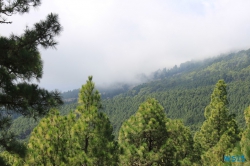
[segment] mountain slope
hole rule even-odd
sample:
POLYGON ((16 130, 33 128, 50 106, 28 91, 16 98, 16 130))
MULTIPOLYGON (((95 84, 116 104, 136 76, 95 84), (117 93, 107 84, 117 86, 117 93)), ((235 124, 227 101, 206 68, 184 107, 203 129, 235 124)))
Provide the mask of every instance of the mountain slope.
POLYGON ((108 114, 116 132, 118 131, 123 121, 129 118, 133 114, 135 113, 139 106, 139 104, 146 100, 146 98, 153 97, 157 99, 163 106, 169 118, 178 118, 183 119, 184 123, 189 126, 194 132, 199 127, 204 120, 204 109, 209 103, 211 94, 215 84, 219 79, 223 79, 227 82, 229 106, 230 112, 237 114, 237 120, 242 128, 244 125, 243 111, 250 103, 250 50, 246 50, 217 57, 198 62, 187 62, 168 70, 165 69, 156 71, 153 75, 156 80, 136 86, 131 90, 125 93, 103 101, 104 108, 104 112, 108 114))

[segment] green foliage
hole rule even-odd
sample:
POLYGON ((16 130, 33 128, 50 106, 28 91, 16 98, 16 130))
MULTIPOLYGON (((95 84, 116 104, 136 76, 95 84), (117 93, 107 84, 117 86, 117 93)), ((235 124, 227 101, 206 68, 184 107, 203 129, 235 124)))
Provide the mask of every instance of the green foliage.
POLYGON ((99 111, 97 107, 101 108, 100 94, 95 87, 90 76, 87 83, 82 86, 81 93, 79 93, 79 105, 74 114, 72 112, 65 116, 61 116, 58 110, 52 109, 48 115, 40 121, 39 125, 34 129, 28 144, 28 153, 24 158, 6 151, 0 154, 1 160, 9 165, 108 165, 148 165, 162 165, 173 166, 178 165, 182 166, 195 165, 249 165, 249 145, 250 140, 249 131, 249 108, 245 110, 245 116, 247 127, 243 133, 241 134, 233 115, 229 113, 228 106, 226 83, 222 80, 218 81, 211 96, 210 104, 204 109, 205 120, 200 130, 195 135, 194 140, 189 128, 185 126, 181 120, 174 120, 167 118, 163 107, 156 99, 152 98, 148 99, 140 105, 138 111, 126 121, 123 124, 119 131, 118 144, 114 140, 113 129, 108 118, 104 113, 99 111), (225 156, 239 156, 244 155, 247 161, 243 163, 223 162, 225 156))
POLYGON ((172 163, 174 165, 181 165, 186 166, 191 165, 196 161, 193 147, 194 141, 193 143, 193 138, 192 136, 189 128, 185 126, 181 120, 171 120, 169 119, 166 125, 168 134, 168 137, 170 141, 171 145, 167 145, 169 146, 173 146, 175 148, 170 152, 167 150, 163 153, 167 156, 165 157, 174 156, 172 163))
MULTIPOLYGON (((79 102, 80 104, 77 108, 76 113, 72 113, 72 112, 65 116, 61 116, 58 110, 52 109, 48 115, 42 119, 38 125, 33 131, 29 140, 28 147, 28 152, 25 159, 21 161, 27 165, 98 165, 103 166, 117 165, 118 161, 118 144, 114 140, 113 129, 107 116, 103 113, 99 112, 97 106, 101 107, 100 95, 98 91, 93 92, 94 90, 94 84, 92 81, 92 77, 90 76, 86 84, 82 86, 81 93, 79 93, 79 102)), ((5 155, 3 152, 2 157, 10 164, 16 164, 20 160, 13 155, 5 155)))
POLYGON ((94 88, 94 84, 92 81, 92 77, 90 77, 86 84, 82 86, 81 92, 79 94, 79 102, 80 104, 77 109, 77 114, 70 113, 66 116, 60 116, 58 110, 51 110, 51 113, 45 118, 41 120, 39 124, 34 130, 29 141, 28 148, 29 152, 25 162, 29 165, 83 165, 116 165, 118 160, 117 151, 117 144, 114 140, 112 127, 108 119, 104 114, 99 112, 96 106, 100 106, 100 95, 98 91, 93 92, 94 88))
POLYGON ((203 124, 200 131, 197 132, 194 139, 197 144, 200 145, 201 149, 199 149, 201 153, 201 157, 203 165, 213 164, 222 164, 223 156, 230 153, 239 139, 239 130, 233 115, 229 115, 229 111, 227 107, 228 103, 227 98, 226 85, 224 80, 219 80, 217 83, 211 96, 211 100, 210 104, 206 107, 205 111, 205 115, 206 119, 203 124))
MULTIPOLYGON (((200 127, 205 119, 203 111, 209 103, 210 95, 213 89, 214 84, 220 79, 223 78, 227 81, 228 103, 229 101, 228 108, 230 113, 235 114, 238 124, 242 129, 245 125, 244 117, 243 113, 245 108, 249 105, 250 91, 249 82, 250 84, 250 69, 249 64, 250 50, 246 50, 231 54, 213 58, 199 62, 188 62, 181 65, 172 71, 179 69, 175 73, 169 74, 160 80, 157 80, 136 86, 127 92, 116 96, 112 98, 111 97, 102 101, 103 108, 101 111, 108 115, 114 129, 115 136, 117 137, 119 130, 123 122, 136 112, 140 104, 148 98, 152 97, 158 100, 164 108, 164 110, 167 114, 169 118, 176 119, 182 119, 185 125, 189 126, 193 134, 200 129, 200 127)), ((65 105, 59 109, 66 113, 72 109, 65 105)), ((76 93, 79 91, 72 91, 76 99, 77 97, 76 93)), ((106 89, 101 89, 102 96, 106 91, 106 89)), ((71 94, 67 93, 68 99, 72 98, 71 94)), ((166 70, 167 73, 173 70, 166 70)))
POLYGON ((250 50, 247 50, 239 52, 208 59, 203 61, 197 62, 194 61, 185 63, 177 67, 165 71, 165 75, 149 82, 141 84, 137 86, 125 93, 116 96, 112 98, 103 100, 102 104, 104 108, 103 110, 108 116, 114 128, 115 133, 118 133, 119 129, 124 121, 134 114, 141 103, 151 97, 157 99, 163 107, 169 118, 176 119, 182 119, 185 125, 188 125, 191 129, 192 133, 198 131, 205 119, 204 116, 204 109, 209 103, 209 98, 214 86, 218 80, 223 79, 227 82, 227 95, 229 104, 228 105, 229 112, 236 115, 235 119, 236 119, 239 125, 242 129, 245 125, 243 114, 245 108, 249 105, 250 91, 250 50))
MULTIPOLYGON (((41 119, 42 118, 32 119, 34 118, 29 118, 21 116, 16 119, 15 119, 9 128, 8 131, 10 131, 14 133, 19 137, 17 137, 20 141, 24 142, 22 141, 28 142, 28 140, 32 131, 38 124, 41 119)), ((75 110, 78 104, 77 103, 74 103, 70 104, 65 104, 59 107, 58 108, 60 112, 61 115, 66 115, 70 113, 70 112, 75 110)))
MULTIPOLYGON (((87 81, 85 85, 83 85, 80 91, 79 96, 79 104, 80 104, 77 108, 77 113, 79 114, 79 118, 74 126, 74 132, 78 140, 79 146, 89 159, 88 162, 92 165, 116 165, 118 160, 118 156, 116 154, 117 148, 117 144, 114 140, 114 137, 112 133, 113 129, 109 120, 107 116, 100 112, 98 112, 98 109, 102 108, 101 102, 101 98, 99 93, 96 89, 94 92, 95 86, 92 80, 92 76, 89 76, 87 81)), ((86 164, 88 163, 83 162, 86 164)))
POLYGON ((108 119, 103 113, 98 112, 96 107, 92 106, 91 106, 87 112, 87 110, 80 114, 80 116, 73 128, 73 131, 78 143, 79 148, 80 148, 82 153, 86 155, 88 159, 88 163, 85 161, 80 163, 82 164, 99 165, 111 165, 109 166, 118 164, 117 163, 118 158, 117 153, 117 143, 114 141, 113 130, 109 120, 108 119))
POLYGON ((25 165, 25 161, 20 156, 16 154, 10 153, 7 151, 5 151, 0 154, 1 158, 0 162, 1 166, 23 166, 25 165))
POLYGON ((95 86, 95 85, 92 80, 93 77, 91 76, 89 76, 87 81, 85 85, 83 85, 80 91, 78 101, 81 105, 79 106, 78 110, 84 110, 89 111, 90 107, 93 106, 94 106, 99 109, 102 108, 101 101, 101 97, 98 91, 96 89, 94 92, 95 86))
MULTIPOLYGON (((122 93, 124 93, 128 91, 130 87, 134 86, 134 84, 119 83, 115 83, 108 86, 101 86, 97 87, 97 88, 101 95, 101 98, 104 99, 113 98, 113 97, 122 93)), ((77 100, 79 93, 80 89, 73 89, 75 90, 70 90, 66 92, 63 92, 61 95, 65 103, 75 102, 77 100)))
POLYGON ((240 144, 241 146, 241 151, 244 155, 247 161, 248 166, 250 163, 250 107, 247 108, 247 110, 246 108, 244 113, 247 127, 243 133, 242 136, 240 144))
POLYGON ((136 114, 128 119, 122 126, 119 133, 119 143, 122 148, 124 154, 120 154, 121 165, 152 165, 161 163, 163 157, 161 152, 165 143, 167 139, 167 135, 166 124, 167 120, 162 106, 158 104, 158 102, 154 99, 148 99, 145 103, 141 104, 136 114))
MULTIPOLYGON (((72 153, 78 154, 73 157, 66 157, 62 163, 69 163, 74 161, 74 165, 117 165, 118 161, 118 146, 114 139, 113 132, 110 121, 114 124, 116 135, 119 130, 120 160, 120 165, 140 165, 138 164, 150 165, 235 165, 235 163, 223 163, 223 155, 240 155, 249 156, 249 113, 248 108, 245 112, 246 124, 246 128, 242 134, 238 128, 234 114, 237 114, 236 118, 243 128, 245 122, 242 120, 243 114, 242 110, 249 104, 250 92, 249 84, 250 78, 249 72, 250 68, 250 50, 237 53, 212 59, 199 65, 192 63, 173 68, 171 75, 168 70, 163 70, 168 76, 155 81, 145 83, 135 87, 126 93, 101 101, 100 93, 97 91, 91 77, 88 80, 79 93, 79 104, 63 105, 60 111, 65 115, 71 110, 77 107, 74 122, 68 130, 70 137, 64 137, 68 140, 73 139, 75 144, 72 153), (211 96, 209 104, 209 95, 213 89, 213 85, 219 78, 223 78, 228 81, 227 87, 223 80, 218 81, 211 96), (189 125, 192 131, 199 130, 193 142, 191 131, 183 124, 189 125), (183 119, 183 123, 179 120, 173 120, 166 118, 165 113, 171 118, 183 119), (147 100, 144 104, 140 104, 148 98, 156 98, 147 100), (139 106, 139 111, 135 111, 139 106), (104 114, 107 113, 108 117, 104 114)), ((23 161, 20 156, 16 156, 11 153, 4 152, 1 155, 4 160, 10 163, 22 163, 23 161)), ((245 165, 249 165, 249 158, 246 159, 245 165)), ((22 123, 28 128, 28 123, 22 123)), ((9 122, 8 118, 2 122, 9 122)), ((52 126, 48 130, 55 130, 52 126)), ((60 128, 64 128, 60 125, 56 126, 60 128)), ((71 154, 70 151, 64 154, 71 154)), ((63 116, 58 116, 60 120, 63 116)))
POLYGON ((179 121, 173 121, 167 118, 163 110, 164 110, 162 106, 154 99, 148 99, 147 101, 141 104, 138 110, 135 115, 131 116, 128 120, 124 122, 119 132, 119 136, 118 140, 121 148, 120 161, 120 165, 191 165, 192 161, 192 155, 191 157, 193 143, 191 134, 189 130, 179 121))
MULTIPOLYGON (((42 73, 43 65, 40 54, 38 50, 39 45, 45 48, 51 47, 54 48, 57 44, 54 38, 61 33, 62 28, 58 20, 58 15, 52 13, 47 16, 46 20, 36 23, 33 28, 26 27, 25 32, 19 36, 12 34, 9 38, 0 36, 0 108, 14 113, 18 113, 28 117, 32 117, 36 118, 47 113, 51 107, 57 106, 63 103, 59 93, 55 91, 50 92, 44 89, 40 88, 35 84, 29 83, 32 79, 36 79, 38 82, 42 77, 42 73)), ((3 111, 1 110, 0 128, 2 129, 0 134, 0 148, 8 151, 12 153, 16 152, 23 156, 25 152, 21 144, 15 140, 14 134, 8 131, 11 122, 3 111)), ((30 7, 35 7, 40 5, 40 0, 32 0, 4 1, 0 0, 0 23, 11 23, 4 18, 4 16, 12 16, 13 14, 20 13, 20 14, 28 12, 30 7)))
MULTIPOLYGON (((37 127, 33 131, 30 138, 28 146, 28 150, 29 150, 26 162, 27 165, 73 165, 79 160, 77 148, 71 129, 76 120, 75 115, 71 113, 67 116, 60 116, 58 110, 52 109, 47 117, 42 119, 37 127)), ((83 161, 85 157, 81 155, 83 161)))

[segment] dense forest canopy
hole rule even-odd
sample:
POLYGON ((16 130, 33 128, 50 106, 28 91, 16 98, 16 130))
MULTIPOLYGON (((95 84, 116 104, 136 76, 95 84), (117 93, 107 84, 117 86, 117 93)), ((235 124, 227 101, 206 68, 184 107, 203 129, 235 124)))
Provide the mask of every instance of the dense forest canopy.
POLYGON ((229 112, 228 106, 229 104, 226 82, 222 79, 217 82, 210 97, 210 103, 202 110, 204 119, 200 128, 193 135, 189 127, 185 126, 181 120, 169 118, 165 111, 163 106, 154 98, 150 97, 140 103, 136 112, 126 120, 122 124, 119 130, 118 138, 115 139, 113 128, 108 117, 103 111, 103 104, 101 101, 100 93, 96 89, 91 75, 80 90, 78 101, 78 105, 70 113, 63 115, 56 109, 51 109, 48 115, 41 119, 38 125, 34 128, 28 141, 26 154, 23 156, 16 155, 5 151, 0 154, 4 162, 8 165, 108 165, 149 165, 155 165, 170 166, 181 165, 185 166, 192 165, 234 165, 235 162, 240 162, 241 165, 249 165, 249 157, 250 149, 248 145, 250 140, 249 129, 249 124, 250 108, 245 108, 244 115, 247 125, 245 129, 240 129, 235 119, 235 115, 229 112))

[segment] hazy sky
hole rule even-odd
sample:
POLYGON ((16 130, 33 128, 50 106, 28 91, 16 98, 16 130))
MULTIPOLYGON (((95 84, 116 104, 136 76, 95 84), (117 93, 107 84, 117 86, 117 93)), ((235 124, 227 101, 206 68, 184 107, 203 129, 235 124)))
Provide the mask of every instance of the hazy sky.
POLYGON ((170 68, 176 64, 178 65, 189 60, 202 59, 206 57, 214 56, 231 51, 250 48, 250 0, 140 0, 42 0, 42 4, 38 9, 33 9, 27 14, 9 17, 7 21, 13 21, 12 25, 0 24, 0 34, 4 36, 9 36, 12 31, 15 34, 21 34, 27 24, 30 28, 35 23, 45 18, 50 12, 59 14, 60 22, 64 29, 60 36, 56 38, 59 43, 57 50, 49 49, 40 49, 44 63, 44 75, 39 85, 50 90, 58 89, 64 91, 79 88, 85 83, 88 75, 93 75, 94 81, 98 85, 105 83, 107 84, 117 81, 127 81, 134 80, 135 75, 142 73, 149 73, 164 67, 170 68))

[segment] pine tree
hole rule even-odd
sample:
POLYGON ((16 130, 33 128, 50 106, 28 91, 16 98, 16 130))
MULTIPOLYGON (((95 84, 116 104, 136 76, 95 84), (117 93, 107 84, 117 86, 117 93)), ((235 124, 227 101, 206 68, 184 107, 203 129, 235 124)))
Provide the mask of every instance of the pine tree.
POLYGON ((72 127, 75 123, 76 117, 72 112, 66 116, 60 116, 59 111, 54 109, 52 109, 47 117, 43 118, 38 125, 33 131, 30 138, 28 145, 28 154, 25 163, 28 165, 76 165, 83 161, 87 161, 86 156, 80 153, 79 146, 78 148, 76 140, 73 136, 72 127))
POLYGON ((121 148, 120 155, 120 165, 135 165, 133 166, 142 165, 155 165, 168 166, 181 165, 185 166, 192 165, 193 159, 193 142, 191 133, 189 129, 183 125, 183 123, 179 120, 172 120, 167 118, 163 108, 156 99, 150 98, 145 102, 141 104, 137 112, 121 125, 123 126, 120 129, 119 134, 118 141, 121 148))
POLYGON ((73 128, 74 133, 74 137, 76 138, 80 148, 83 154, 84 154, 88 157, 88 161, 87 162, 85 161, 80 164, 91 165, 98 165, 103 166, 101 165, 107 166, 116 165, 118 160, 117 155, 117 144, 114 140, 114 137, 112 133, 113 129, 108 118, 102 113, 98 112, 97 108, 93 106, 89 108, 89 111, 84 111, 80 116, 73 128))
POLYGON ((100 94, 96 89, 95 91, 95 86, 92 80, 92 76, 89 76, 87 81, 85 85, 83 85, 80 91, 79 96, 79 104, 77 111, 79 118, 74 126, 73 131, 78 143, 80 148, 84 154, 88 157, 88 161, 85 161, 80 164, 89 165, 96 165, 105 166, 117 165, 118 158, 117 153, 117 144, 114 140, 113 129, 109 120, 108 117, 98 110, 98 109, 102 108, 101 103, 101 99, 100 94))
POLYGON ((1 153, 0 152, 1 160, 0 162, 1 166, 24 166, 25 164, 24 158, 20 157, 18 154, 7 152, 9 151, 5 151, 1 153))
POLYGON ((119 134, 118 140, 120 147, 121 145, 120 165, 148 165, 159 164, 164 163, 162 151, 164 150, 163 146, 166 142, 168 136, 166 126, 167 119, 162 106, 154 99, 148 99, 147 101, 141 104, 138 110, 135 115, 131 116, 127 121, 125 121, 120 129, 119 134))
POLYGON ((95 89, 95 85, 93 81, 92 82, 93 77, 91 76, 89 76, 87 81, 85 85, 82 85, 82 89, 81 87, 79 94, 78 103, 81 105, 78 108, 78 109, 80 112, 84 111, 89 110, 91 106, 95 106, 97 109, 101 109, 102 107, 101 102, 101 98, 100 93, 96 90, 95 89))
POLYGON ((239 140, 239 130, 235 120, 234 115, 229 115, 227 96, 226 85, 223 80, 219 80, 217 83, 211 96, 211 100, 210 104, 206 107, 205 112, 205 117, 206 119, 203 124, 200 131, 196 133, 195 137, 195 141, 198 148, 200 145, 201 151, 200 149, 202 162, 204 165, 213 164, 223 164, 223 157, 231 152, 234 146, 239 140))
POLYGON ((243 154, 247 162, 246 161, 245 165, 250 165, 250 107, 248 107, 249 108, 245 109, 245 112, 244 113, 247 127, 243 133, 242 136, 240 143, 241 147, 241 151, 243 154))
POLYGON ((8 1, 8 3, 3 1, 4 0, 0 0, 0 23, 4 23, 9 24, 13 23, 11 21, 7 21, 7 17, 6 19, 3 15, 8 16, 12 16, 14 14, 18 14, 16 13, 23 14, 29 12, 30 7, 39 7, 37 6, 41 5, 41 0, 28 0, 30 1, 25 0, 13 1, 8 1))
POLYGON ((194 157, 193 158, 194 154, 193 145, 194 144, 190 129, 188 127, 184 126, 183 122, 180 120, 169 120, 166 124, 168 135, 168 140, 169 142, 164 146, 167 146, 166 151, 162 153, 165 155, 165 159, 169 158, 170 156, 174 156, 173 157, 169 159, 170 160, 172 165, 181 165, 185 166, 192 165, 196 161, 194 157), (173 147, 172 148, 169 152, 169 147, 173 147))
MULTIPOLYGON (((6 117, 6 110, 9 112, 19 113, 29 117, 37 117, 48 113, 49 109, 63 103, 59 93, 55 91, 50 92, 44 89, 40 88, 35 84, 29 83, 32 79, 36 79, 38 82, 42 77, 42 73, 43 65, 40 54, 38 50, 39 45, 45 48, 53 47, 54 49, 57 43, 53 38, 61 33, 62 28, 58 20, 58 15, 52 13, 47 16, 46 20, 36 23, 33 28, 26 28, 23 34, 19 36, 13 34, 8 37, 0 36, 0 106, 1 110, 0 117, 0 128, 4 131, 8 131, 8 127, 10 126, 11 122, 10 118, 6 117)), ((36 7, 40 5, 40 0, 30 0, 6 1, 0 0, 0 24, 11 24, 11 21, 7 21, 7 17, 11 16, 18 13, 27 13, 31 7, 36 7)), ((2 132, 0 138, 0 147, 10 152, 18 152, 22 156, 24 152, 22 145, 15 141, 14 135, 8 132, 2 132)))

